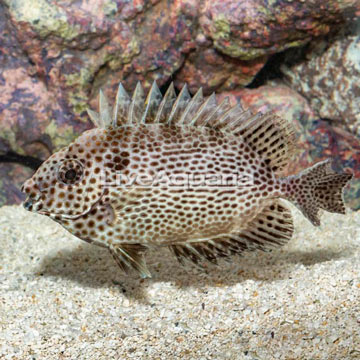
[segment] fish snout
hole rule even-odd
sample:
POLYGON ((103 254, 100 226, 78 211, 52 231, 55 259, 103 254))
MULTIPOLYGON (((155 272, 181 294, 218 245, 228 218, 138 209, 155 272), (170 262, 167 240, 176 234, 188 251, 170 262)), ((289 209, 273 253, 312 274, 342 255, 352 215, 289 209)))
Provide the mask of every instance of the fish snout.
POLYGON ((33 179, 29 179, 22 185, 21 189, 22 193, 23 191, 27 196, 26 200, 23 203, 23 207, 27 210, 36 212, 36 211, 43 206, 39 203, 41 203, 40 199, 41 200, 43 196, 34 180, 33 179))
POLYGON ((31 194, 31 195, 27 197, 27 198, 23 203, 23 207, 27 210, 33 212, 39 212, 43 207, 43 202, 42 204, 43 196, 40 194, 31 194))
POLYGON ((32 192, 36 191, 38 188, 33 178, 31 178, 24 182, 21 188, 21 192, 25 193, 29 195, 32 192))
POLYGON ((32 211, 33 204, 33 200, 30 198, 26 200, 23 204, 23 206, 26 210, 31 211, 32 211))

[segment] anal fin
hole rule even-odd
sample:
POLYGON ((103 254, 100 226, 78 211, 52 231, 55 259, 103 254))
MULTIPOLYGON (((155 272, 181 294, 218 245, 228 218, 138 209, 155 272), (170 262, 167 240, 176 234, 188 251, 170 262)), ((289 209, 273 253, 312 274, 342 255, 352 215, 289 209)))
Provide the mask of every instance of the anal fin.
POLYGON ((292 236, 294 230, 291 212, 281 200, 274 200, 271 204, 267 205, 254 219, 247 224, 246 228, 236 232, 227 234, 222 234, 216 237, 189 242, 171 245, 170 248, 177 258, 180 263, 184 264, 184 260, 188 260, 198 265, 204 260, 217 264, 217 258, 226 258, 232 255, 241 254, 246 251, 261 250, 265 251, 270 248, 281 246, 288 242, 292 236))
POLYGON ((248 223, 246 228, 240 231, 238 236, 246 241, 250 251, 258 249, 263 250, 284 245, 291 239, 294 229, 293 222, 291 213, 285 203, 280 200, 274 200, 273 202, 265 207, 262 212, 257 215, 253 220, 248 223))
POLYGON ((144 257, 144 252, 148 249, 144 246, 139 244, 112 244, 109 248, 111 254, 116 262, 122 270, 127 274, 131 268, 136 271, 140 274, 142 278, 151 278, 151 274, 147 268, 146 263, 144 257))

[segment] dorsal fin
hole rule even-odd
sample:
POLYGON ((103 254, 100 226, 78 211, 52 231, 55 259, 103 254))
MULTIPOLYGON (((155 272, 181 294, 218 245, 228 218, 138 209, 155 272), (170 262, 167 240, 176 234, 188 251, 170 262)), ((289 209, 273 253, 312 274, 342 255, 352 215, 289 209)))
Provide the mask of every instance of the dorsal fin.
POLYGON ((244 112, 243 108, 238 104, 229 109, 229 110, 225 112, 217 118, 216 122, 213 125, 215 128, 224 130, 225 132, 229 125, 237 121, 241 116, 244 112))
POLYGON ((133 124, 140 123, 140 122, 142 118, 144 103, 144 91, 139 81, 136 86, 135 90, 133 94, 132 100, 129 107, 127 124, 129 125, 133 124))
POLYGON ((194 126, 202 126, 206 124, 206 121, 209 116, 209 115, 213 113, 217 106, 217 103, 215 93, 212 93, 203 103, 199 108, 197 112, 192 119, 190 124, 194 126))
POLYGON ((111 124, 111 114, 110 116, 111 111, 110 108, 109 103, 104 93, 100 90, 99 106, 100 110, 100 119, 102 126, 100 127, 106 128, 110 126, 111 124))
POLYGON ((99 113, 96 112, 90 109, 87 109, 87 112, 92 122, 95 126, 101 128, 102 126, 100 119, 99 113))
POLYGON ((170 113, 175 101, 176 101, 176 95, 173 83, 171 83, 166 92, 159 106, 154 122, 157 123, 165 123, 167 120, 168 114, 170 113))
POLYGON ((169 117, 167 118, 167 122, 168 124, 173 123, 177 123, 179 119, 180 119, 183 112, 191 98, 187 88, 187 85, 185 84, 179 94, 175 101, 170 113, 169 117))
POLYGON ((203 120, 203 124, 206 126, 211 127, 215 127, 218 120, 220 116, 227 112, 230 108, 230 102, 228 97, 227 97, 223 99, 223 100, 213 111, 209 113, 205 119, 203 120))
MULTIPOLYGON (((100 113, 97 113, 89 109, 88 112, 89 116, 96 127, 106 128, 110 126, 115 127, 126 125, 157 123, 173 124, 179 126, 188 125, 197 126, 220 127, 219 119, 231 109, 228 98, 226 98, 217 106, 216 97, 214 93, 209 97, 204 99, 201 87, 193 97, 189 94, 187 84, 184 85, 178 96, 176 95, 173 83, 171 83, 163 98, 159 89, 155 81, 154 81, 146 99, 144 97, 144 91, 139 81, 131 98, 125 90, 121 83, 119 84, 114 107, 112 113, 112 119, 110 115, 111 111, 106 97, 102 91, 100 91, 99 106, 100 113)), ((231 113, 237 113, 241 112, 241 108, 235 108, 231 113)), ((232 120, 231 116, 228 120, 232 120)))
POLYGON ((262 159, 266 160, 272 171, 277 172, 283 169, 295 151, 295 138, 293 129, 290 123, 270 113, 263 114, 259 113, 254 114, 250 111, 244 111, 239 104, 231 107, 227 97, 218 106, 214 94, 204 100, 201 87, 192 99, 185 84, 177 97, 176 96, 173 84, 170 85, 163 99, 160 90, 154 82, 145 101, 143 87, 138 83, 131 99, 120 83, 118 90, 112 120, 110 116, 110 109, 107 99, 101 90, 100 95, 100 114, 89 110, 89 115, 94 124, 98 127, 106 128, 110 126, 115 126, 156 123, 163 123, 181 126, 189 125, 196 126, 205 126, 236 135, 241 136, 246 144, 259 154, 262 159))
POLYGON ((189 101, 186 107, 182 113, 180 118, 178 122, 178 125, 189 125, 203 102, 203 95, 202 88, 200 88, 196 93, 193 98, 189 101))
POLYGON ((157 112, 162 99, 162 95, 155 81, 154 81, 146 99, 145 104, 145 110, 143 114, 141 119, 141 123, 151 123, 155 121, 156 115, 157 112))
POLYGON ((288 163, 295 152, 295 136, 294 129, 291 123, 286 120, 281 118, 270 112, 265 114, 259 113, 252 115, 250 113, 244 118, 239 117, 238 122, 232 125, 231 133, 241 136, 246 144, 259 154, 261 158, 267 161, 272 171, 277 172, 281 171, 288 163))
POLYGON ((127 122, 128 114, 129 106, 130 108, 131 99, 121 83, 120 83, 118 87, 117 95, 116 96, 116 100, 113 111, 113 125, 114 127, 123 125, 127 122))

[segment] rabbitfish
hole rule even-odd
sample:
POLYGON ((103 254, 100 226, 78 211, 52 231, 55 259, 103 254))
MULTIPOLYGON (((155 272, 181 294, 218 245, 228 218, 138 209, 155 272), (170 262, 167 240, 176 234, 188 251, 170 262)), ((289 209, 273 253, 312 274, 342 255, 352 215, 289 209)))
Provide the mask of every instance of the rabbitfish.
POLYGON ((155 82, 146 98, 139 83, 131 99, 120 83, 115 103, 111 109, 104 94, 100 92, 100 113, 89 110, 89 115, 96 127, 84 133, 68 146, 50 156, 24 185, 23 190, 28 196, 23 206, 28 210, 51 217, 78 238, 107 248, 122 270, 136 269, 143 277, 151 276, 143 255, 149 247, 167 246, 180 261, 189 260, 200 265, 204 259, 216 264, 217 258, 259 249, 263 250, 285 244, 293 235, 293 222, 291 212, 283 199, 293 202, 316 227, 320 224, 319 209, 339 213, 345 212, 341 191, 353 175, 333 172, 330 160, 320 162, 296 175, 283 176, 282 172, 291 159, 297 145, 291 123, 271 113, 254 113, 242 109, 240 105, 230 106, 228 98, 217 105, 215 94, 203 99, 201 89, 191 98, 185 85, 177 97, 172 84, 163 97, 155 82))

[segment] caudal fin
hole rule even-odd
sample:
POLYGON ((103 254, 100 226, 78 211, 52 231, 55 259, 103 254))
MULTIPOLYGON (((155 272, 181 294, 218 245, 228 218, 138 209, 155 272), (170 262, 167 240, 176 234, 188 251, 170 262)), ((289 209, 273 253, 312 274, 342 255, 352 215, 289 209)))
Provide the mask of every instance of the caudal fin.
POLYGON ((330 212, 344 214, 345 212, 345 207, 343 199, 343 189, 348 182, 352 178, 352 174, 342 173, 336 173, 332 169, 330 160, 326 160, 316 164, 297 175, 289 178, 288 187, 288 198, 293 201, 314 226, 320 226, 320 221, 318 213, 320 208, 330 212))

